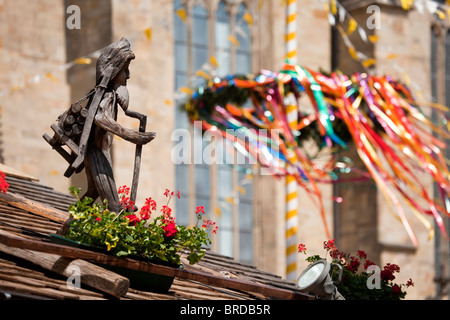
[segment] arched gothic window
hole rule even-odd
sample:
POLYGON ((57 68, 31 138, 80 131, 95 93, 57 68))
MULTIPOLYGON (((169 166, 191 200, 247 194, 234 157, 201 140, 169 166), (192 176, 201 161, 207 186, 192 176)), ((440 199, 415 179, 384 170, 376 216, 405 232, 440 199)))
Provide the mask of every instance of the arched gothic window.
MULTIPOLYGON (((177 222, 187 225, 195 223, 193 215, 196 206, 204 206, 206 211, 213 216, 219 225, 218 236, 214 235, 213 248, 214 250, 246 262, 253 262, 253 242, 252 238, 253 208, 252 184, 248 178, 249 167, 226 164, 209 165, 197 157, 209 143, 203 139, 201 131, 189 124, 186 114, 177 107, 175 127, 189 130, 192 144, 192 154, 187 157, 193 161, 176 165, 176 189, 181 191, 184 196, 177 200, 177 222)), ((247 74, 251 72, 251 27, 248 22, 248 1, 238 0, 232 1, 174 0, 175 96, 182 98, 180 88, 188 87, 194 89, 203 84, 205 79, 199 75, 199 71, 219 76, 224 76, 235 73, 247 74)))

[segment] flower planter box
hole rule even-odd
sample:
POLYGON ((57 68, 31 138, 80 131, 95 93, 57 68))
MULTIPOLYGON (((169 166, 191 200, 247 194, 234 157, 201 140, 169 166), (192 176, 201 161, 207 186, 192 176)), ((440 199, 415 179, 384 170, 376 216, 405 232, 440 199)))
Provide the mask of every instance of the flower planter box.
MULTIPOLYGON (((173 282, 174 277, 154 274, 148 272, 129 269, 115 266, 100 264, 97 263, 97 265, 128 278, 130 281, 130 287, 141 290, 163 293, 168 292, 173 282)), ((90 246, 64 237, 60 235, 52 234, 50 239, 54 243, 89 250, 106 254, 111 254, 102 248, 90 246)), ((176 268, 182 268, 182 265, 174 265, 167 262, 143 258, 141 257, 130 257, 144 262, 148 262, 176 268)))

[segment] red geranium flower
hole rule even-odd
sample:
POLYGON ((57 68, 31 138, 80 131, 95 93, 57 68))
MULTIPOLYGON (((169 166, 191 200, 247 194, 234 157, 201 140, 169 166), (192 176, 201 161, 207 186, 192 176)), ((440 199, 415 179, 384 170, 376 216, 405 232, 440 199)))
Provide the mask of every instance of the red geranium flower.
POLYGON ((369 260, 366 260, 364 264, 364 269, 366 269, 370 266, 372 265, 376 265, 375 263, 369 260))
POLYGON ((162 206, 161 212, 163 212, 165 214, 170 215, 172 210, 169 206, 163 205, 165 206, 162 206))
POLYGON ((344 254, 344 253, 336 249, 333 249, 332 251, 331 249, 329 253, 331 258, 336 259, 342 259, 342 258, 344 254))
POLYGON ((5 179, 6 175, 5 176, 4 172, 0 171, 0 192, 6 193, 9 187, 9 185, 6 181, 5 179))
POLYGON ((140 215, 141 219, 145 220, 149 220, 151 215, 150 212, 150 211, 147 206, 143 206, 145 207, 142 207, 140 211, 140 215))
POLYGON ((205 213, 204 206, 197 206, 196 210, 196 214, 200 214, 204 213, 203 214, 205 213))
POLYGON ((388 269, 385 269, 381 271, 380 275, 382 280, 387 281, 392 281, 396 278, 395 277, 392 272, 392 271, 388 269))
POLYGON ((396 284, 395 283, 392 287, 393 294, 396 296, 397 296, 401 293, 401 289, 400 286, 399 286, 396 284))
POLYGON ((335 239, 331 240, 329 240, 324 242, 324 249, 326 249, 328 251, 332 250, 336 250, 335 241, 335 239))
POLYGON ((218 229, 218 226, 216 226, 216 222, 212 222, 211 220, 207 219, 209 220, 206 220, 204 218, 203 222, 204 222, 202 226, 202 228, 206 229, 209 228, 211 229, 214 234, 216 234, 218 229))
POLYGON ((366 259, 367 257, 367 255, 365 251, 359 250, 357 252, 357 256, 362 259, 366 259))
POLYGON ((351 257, 351 259, 350 263, 345 267, 352 272, 356 272, 358 270, 360 263, 359 259, 358 259, 355 257, 351 257))
POLYGON ((414 286, 414 284, 411 278, 407 281, 406 286, 407 287, 414 286))
POLYGON ((306 254, 306 246, 303 244, 299 244, 298 248, 298 252, 300 253, 302 252, 306 254))
POLYGON ((164 232, 165 232, 164 236, 167 237, 175 236, 177 232, 176 225, 174 222, 171 222, 164 226, 163 227, 164 232))
POLYGON ((155 211, 157 206, 155 201, 151 198, 146 198, 145 205, 141 208, 140 213, 141 218, 145 220, 149 220, 151 215, 151 210, 155 211))
POLYGON ((140 223, 140 221, 139 217, 133 214, 132 215, 128 215, 124 217, 129 219, 129 225, 135 226, 139 221, 140 223))
POLYGON ((123 194, 128 195, 130 191, 130 188, 125 185, 120 187, 119 186, 118 192, 119 194, 123 194))

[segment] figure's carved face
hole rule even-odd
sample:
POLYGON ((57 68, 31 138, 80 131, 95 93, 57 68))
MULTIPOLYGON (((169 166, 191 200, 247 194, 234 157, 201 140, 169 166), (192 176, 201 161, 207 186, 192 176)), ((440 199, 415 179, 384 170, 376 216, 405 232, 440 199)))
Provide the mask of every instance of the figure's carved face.
POLYGON ((130 61, 128 61, 122 68, 113 80, 114 86, 117 87, 121 86, 125 86, 127 85, 127 81, 130 77, 130 73, 129 68, 130 61))
POLYGON ((127 83, 127 81, 130 77, 130 73, 129 68, 130 61, 128 61, 117 74, 113 80, 112 81, 112 87, 116 92, 117 97, 119 105, 120 105, 125 112, 128 108, 129 100, 129 95, 128 91, 126 87, 127 83))

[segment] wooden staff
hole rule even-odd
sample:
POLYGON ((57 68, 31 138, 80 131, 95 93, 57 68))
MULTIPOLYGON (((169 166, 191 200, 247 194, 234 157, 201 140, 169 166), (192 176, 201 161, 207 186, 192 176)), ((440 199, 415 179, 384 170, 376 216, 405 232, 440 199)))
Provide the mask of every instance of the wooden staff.
MULTIPOLYGON (((136 144, 135 159, 133 174, 133 177, 131 191, 130 200, 135 204, 137 194, 137 190, 139 178, 141 158, 142 152, 142 144, 136 144)), ((127 116, 138 119, 140 120, 139 132, 145 132, 146 128, 147 116, 143 114, 134 111, 128 110, 124 112, 127 116)))

